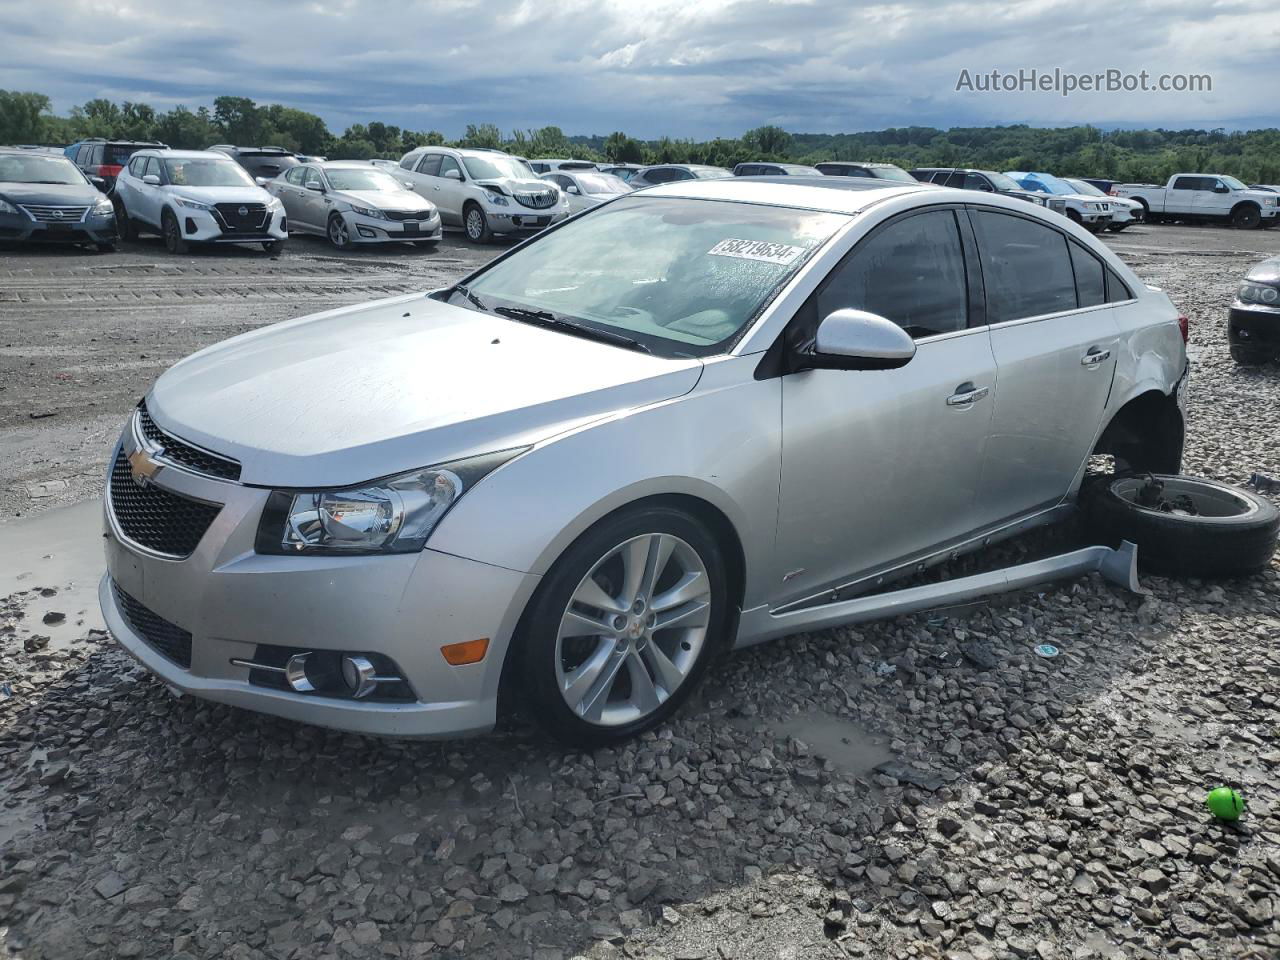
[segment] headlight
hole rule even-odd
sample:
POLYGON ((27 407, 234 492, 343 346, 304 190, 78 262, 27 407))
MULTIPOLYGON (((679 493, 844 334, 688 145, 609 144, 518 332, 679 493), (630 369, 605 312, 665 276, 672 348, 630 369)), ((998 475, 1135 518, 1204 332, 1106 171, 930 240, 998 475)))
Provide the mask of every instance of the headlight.
POLYGON ((2 198, 0 198, 0 213, 15 214, 19 212, 15 206, 2 198))
POLYGON ((1264 205, 1271 206, 1276 206, 1279 198, 1272 196, 1264 198, 1264 205))
POLYGON ((486 475, 528 448, 517 448, 414 471, 354 488, 306 492, 274 491, 262 513, 256 540, 258 554, 338 554, 403 553, 421 551, 432 531, 455 502, 486 475))
POLYGON ((102 216, 109 215, 114 213, 114 208, 110 199, 104 197, 96 202, 93 208, 92 214, 102 216))
POLYGON ((267 205, 267 211, 276 212, 283 209, 283 204, 279 198, 272 195, 267 205))
POLYGON ((359 206, 354 204, 350 204, 350 210, 356 214, 375 219, 385 220, 387 218, 384 212, 378 209, 359 206))
POLYGON ((490 203, 496 206, 504 207, 509 205, 509 201, 504 195, 491 191, 485 190, 485 199, 490 203))
POLYGON ((1275 287, 1246 282, 1241 284, 1237 295, 1239 300, 1248 303, 1261 303, 1271 306, 1280 305, 1280 291, 1275 287))
POLYGON ((176 204, 183 207, 207 211, 212 211, 213 208, 211 204, 206 203, 196 200, 178 196, 174 196, 173 199, 176 204))

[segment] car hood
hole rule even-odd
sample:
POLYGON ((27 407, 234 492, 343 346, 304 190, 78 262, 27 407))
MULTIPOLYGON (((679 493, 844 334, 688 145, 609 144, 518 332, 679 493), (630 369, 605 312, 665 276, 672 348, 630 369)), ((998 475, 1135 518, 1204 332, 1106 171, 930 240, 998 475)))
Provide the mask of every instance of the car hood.
POLYGON ((435 205, 410 190, 388 191, 367 190, 369 191, 334 191, 329 196, 342 201, 373 209, 397 211, 412 211, 433 210, 435 205))
POLYGON ((1257 264, 1248 271, 1246 278, 1250 281, 1272 285, 1280 285, 1280 257, 1273 257, 1257 264))
POLYGON ((256 186, 201 187, 182 185, 168 185, 165 190, 169 195, 187 198, 210 204, 221 203, 253 203, 268 204, 272 199, 272 195, 263 188, 256 186))
POLYGON ((665 359, 441 303, 419 293, 293 320, 245 334, 192 355, 159 377, 147 399, 148 409, 159 426, 180 438, 241 461, 244 483, 280 487, 344 486, 429 465, 533 443, 597 419, 684 395, 696 385, 703 365, 697 359, 665 359))
POLYGON ((553 183, 536 177, 532 177, 527 179, 507 178, 487 179, 474 181, 481 186, 495 186, 507 193, 535 193, 558 192, 559 188, 553 183))
POLYGON ((15 203, 34 204, 47 204, 86 205, 95 203, 106 196, 90 184, 39 184, 12 182, 0 182, 0 195, 15 203))

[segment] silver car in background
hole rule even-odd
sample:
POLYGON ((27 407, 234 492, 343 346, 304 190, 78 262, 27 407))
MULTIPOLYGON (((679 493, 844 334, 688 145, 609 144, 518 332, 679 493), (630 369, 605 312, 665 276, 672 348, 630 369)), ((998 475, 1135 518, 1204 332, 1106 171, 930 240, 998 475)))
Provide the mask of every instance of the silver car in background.
POLYGON ((592 171, 567 170, 542 174, 542 178, 556 184, 567 198, 570 213, 577 213, 633 191, 632 187, 619 177, 592 171))
MULTIPOLYGON (((585 213, 507 252, 450 288, 333 310, 249 332, 184 359, 160 377, 126 425, 112 459, 105 500, 107 568, 99 593, 107 624, 121 646, 169 685, 197 696, 346 731, 446 737, 490 729, 509 695, 556 736, 581 745, 614 742, 657 725, 685 700, 722 651, 794 632, 905 612, 974 594, 973 578, 897 590, 888 585, 931 564, 1069 513, 1092 452, 1107 451, 1132 470, 1178 470, 1186 358, 1176 308, 1081 227, 1019 199, 879 181, 799 178, 702 180, 639 191, 585 213)), ((1087 569, 1128 569, 1122 552, 1099 546, 977 578, 994 591, 1087 569)))
POLYGON ((354 245, 391 242, 412 242, 420 246, 433 247, 442 237, 441 217, 435 206, 408 188, 404 179, 364 161, 326 161, 295 166, 266 184, 266 189, 284 204, 291 231, 326 236, 335 248, 347 249, 354 245))

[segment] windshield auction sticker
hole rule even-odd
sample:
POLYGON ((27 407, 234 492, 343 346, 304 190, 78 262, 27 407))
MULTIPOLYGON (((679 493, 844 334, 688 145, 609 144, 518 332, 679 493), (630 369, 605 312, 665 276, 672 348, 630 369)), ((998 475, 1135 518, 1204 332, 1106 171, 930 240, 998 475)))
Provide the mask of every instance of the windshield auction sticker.
POLYGON ((804 253, 804 248, 780 243, 737 239, 726 239, 721 241, 708 251, 708 255, 729 257, 787 265, 804 253))

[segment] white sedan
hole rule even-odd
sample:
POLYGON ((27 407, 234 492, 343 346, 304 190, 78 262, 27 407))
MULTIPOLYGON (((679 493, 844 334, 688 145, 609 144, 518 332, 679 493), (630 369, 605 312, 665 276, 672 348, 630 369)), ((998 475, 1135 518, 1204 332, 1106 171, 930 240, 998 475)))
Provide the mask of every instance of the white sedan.
POLYGON ((568 170, 559 170, 541 175, 542 179, 549 180, 561 188, 568 200, 570 213, 577 213, 633 191, 626 181, 617 176, 590 171, 568 170))

